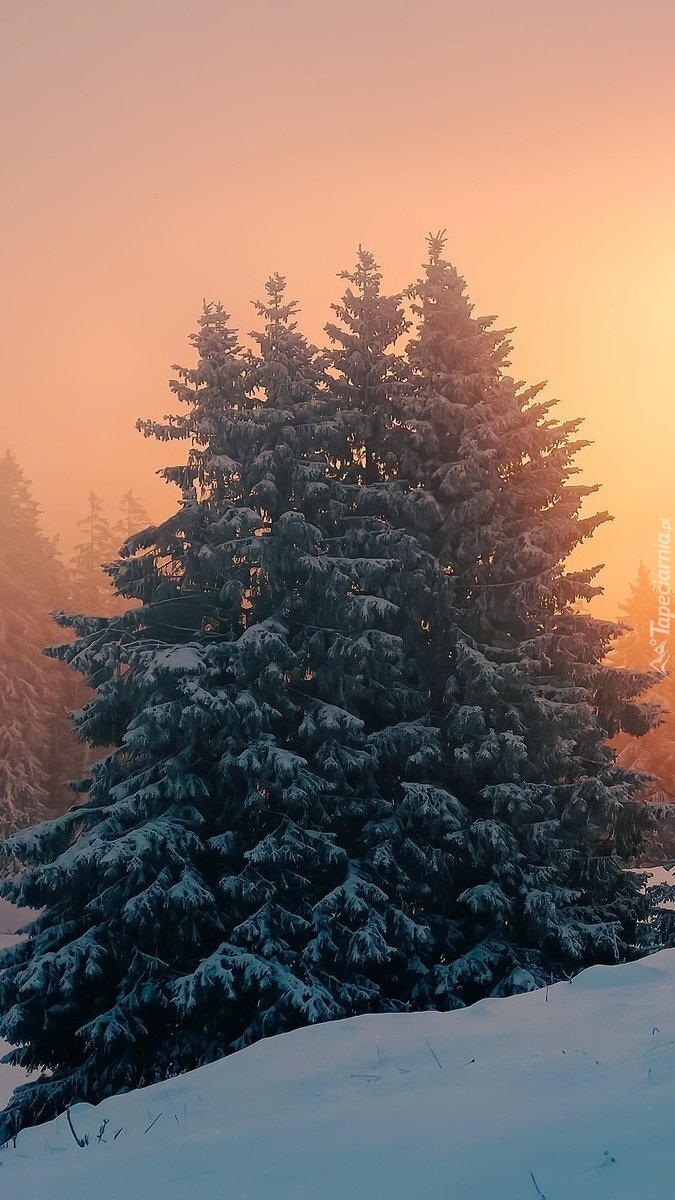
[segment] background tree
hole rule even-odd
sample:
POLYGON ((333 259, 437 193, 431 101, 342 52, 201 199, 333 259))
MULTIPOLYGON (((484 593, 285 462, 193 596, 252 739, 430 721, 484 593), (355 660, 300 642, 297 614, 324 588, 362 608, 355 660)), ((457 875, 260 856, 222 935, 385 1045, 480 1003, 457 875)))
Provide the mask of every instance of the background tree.
POLYGON ((114 597, 110 580, 103 569, 103 565, 111 561, 116 554, 118 541, 105 515, 101 498, 93 490, 87 497, 87 513, 76 525, 82 533, 82 540, 75 547, 71 562, 71 571, 74 593, 74 605, 80 612, 102 614, 111 612, 114 606, 114 597))
MULTIPOLYGON (((652 804, 670 806, 675 800, 675 688, 672 671, 664 675, 655 673, 649 699, 662 707, 661 722, 639 739, 622 732, 613 740, 620 764, 650 777, 641 790, 641 796, 652 804)), ((626 602, 619 607, 625 630, 615 644, 609 658, 612 665, 639 671, 647 671, 654 660, 654 649, 651 643, 650 625, 654 620, 658 605, 655 589, 646 566, 640 562, 636 582, 631 585, 626 602)), ((643 852, 643 860, 653 863, 675 856, 675 810, 668 807, 661 811, 659 823, 643 852)))
POLYGON ((58 631, 50 618, 50 611, 62 605, 69 590, 66 574, 52 542, 40 530, 39 511, 16 459, 8 452, 0 461, 0 829, 4 835, 66 806, 67 794, 64 784, 80 767, 76 744, 69 728, 66 714, 71 692, 70 672, 43 657, 42 648, 57 639, 58 631))
MULTIPOLYGON (((635 770, 656 777, 644 790, 649 799, 659 803, 675 801, 675 688, 672 672, 662 675, 653 675, 654 685, 648 697, 663 708, 661 723, 638 739, 623 733, 619 734, 614 742, 621 763, 635 770)), ((620 609, 626 629, 615 645, 610 660, 613 665, 637 671, 649 671, 655 654, 651 643, 650 625, 654 620, 658 603, 655 590, 646 566, 640 562, 636 583, 631 586, 627 600, 620 609)))
POLYGON ((119 518, 112 531, 116 539, 121 543, 148 525, 148 513, 139 498, 135 496, 131 488, 121 498, 119 510, 119 518))
POLYGON ((418 327, 404 360, 394 352, 407 323, 400 297, 382 295, 379 269, 361 250, 322 355, 302 338, 279 276, 268 282, 254 354, 244 352, 221 306, 207 305, 192 341, 199 359, 170 382, 183 413, 140 426, 147 435, 190 442, 186 464, 163 471, 182 493, 174 516, 128 540, 113 570, 117 590, 141 605, 112 620, 76 618, 77 641, 60 652, 98 688, 77 723, 91 743, 119 747, 93 768, 88 800, 59 820, 10 839, 3 854, 23 870, 4 887, 5 895, 43 910, 28 941, 4 954, 0 981, 0 1034, 16 1045, 12 1061, 50 1073, 18 1090, 4 1117, 0 1138, 79 1099, 92 1099, 187 1068, 292 1026, 365 1012, 456 1007, 479 998, 531 988, 593 962, 613 962, 635 953, 651 901, 616 855, 634 841, 645 807, 633 802, 634 777, 615 763, 604 739, 621 728, 648 728, 654 712, 635 703, 647 676, 602 665, 616 627, 574 612, 575 598, 593 593, 592 572, 566 572, 564 559, 601 519, 578 516, 585 490, 571 484, 575 426, 558 422, 506 373, 507 338, 471 312, 462 280, 442 256, 442 238, 432 238, 424 275, 413 290, 418 327))

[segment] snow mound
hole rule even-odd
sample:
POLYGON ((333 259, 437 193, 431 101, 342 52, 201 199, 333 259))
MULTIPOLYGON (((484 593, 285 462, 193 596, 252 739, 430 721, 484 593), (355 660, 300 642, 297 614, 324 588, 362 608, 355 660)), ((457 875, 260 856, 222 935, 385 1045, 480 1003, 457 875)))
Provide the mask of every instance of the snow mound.
POLYGON ((570 983, 508 999, 488 1000, 460 1012, 373 1016, 307 1028, 261 1042, 235 1055, 175 1079, 106 1101, 96 1108, 79 1104, 71 1112, 74 1132, 90 1144, 80 1149, 65 1117, 21 1134, 0 1156, 3 1195, 69 1200, 74 1196, 111 1200, 340 1200, 614 1200, 639 1200, 672 1194, 675 1153, 671 1122, 675 1104, 675 951, 665 951, 631 965, 589 969, 570 983))

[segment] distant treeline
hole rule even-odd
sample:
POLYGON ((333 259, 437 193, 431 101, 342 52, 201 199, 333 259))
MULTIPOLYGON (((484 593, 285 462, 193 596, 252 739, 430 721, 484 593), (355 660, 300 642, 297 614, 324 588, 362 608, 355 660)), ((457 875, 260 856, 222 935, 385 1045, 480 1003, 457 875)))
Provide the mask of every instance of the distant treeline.
POLYGON ((64 562, 58 551, 58 541, 48 538, 41 529, 40 511, 17 459, 8 451, 0 461, 0 834, 5 835, 45 816, 61 812, 74 801, 66 782, 83 776, 92 759, 92 750, 75 739, 67 713, 82 706, 90 693, 79 673, 43 654, 43 649, 68 637, 52 620, 51 614, 58 611, 106 616, 130 605, 116 597, 103 565, 115 557, 124 539, 147 524, 147 514, 131 490, 123 495, 116 521, 109 522, 99 496, 89 493, 85 515, 76 523, 81 535, 70 562, 64 562))

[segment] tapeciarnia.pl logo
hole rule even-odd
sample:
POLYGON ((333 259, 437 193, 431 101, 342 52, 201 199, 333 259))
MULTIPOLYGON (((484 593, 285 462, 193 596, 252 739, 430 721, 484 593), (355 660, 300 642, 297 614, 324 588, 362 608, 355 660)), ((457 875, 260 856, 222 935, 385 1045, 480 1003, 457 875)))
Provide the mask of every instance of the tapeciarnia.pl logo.
POLYGON ((655 654, 649 667, 662 674, 666 674, 670 655, 668 644, 671 631, 671 623, 675 618, 675 614, 671 610, 672 593, 671 584, 671 540, 672 526, 669 518, 661 518, 659 522, 659 531, 655 545, 657 553, 656 597, 658 606, 656 620, 650 621, 650 644, 655 654))

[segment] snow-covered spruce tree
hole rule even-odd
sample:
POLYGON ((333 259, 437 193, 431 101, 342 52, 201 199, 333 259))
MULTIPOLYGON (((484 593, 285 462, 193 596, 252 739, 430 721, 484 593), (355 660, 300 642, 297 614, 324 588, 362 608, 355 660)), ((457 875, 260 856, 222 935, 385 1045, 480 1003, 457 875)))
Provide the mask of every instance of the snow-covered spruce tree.
POLYGON ((67 723, 68 671, 44 658, 41 648, 56 639, 58 631, 49 618, 50 609, 63 603, 67 589, 66 575, 51 541, 41 533, 38 509, 19 464, 9 452, 0 461, 0 832, 3 837, 51 812, 62 810, 67 805, 64 784, 73 772, 75 744, 67 723))
POLYGON ((399 297, 382 296, 376 263, 362 251, 329 334, 334 348, 322 356, 301 337, 278 276, 269 281, 255 355, 243 352, 220 306, 206 306, 194 339, 198 367, 179 371, 171 386, 185 412, 142 430, 164 439, 192 439, 187 465, 163 472, 183 493, 174 517, 128 540, 113 575, 119 592, 142 605, 111 621, 80 619, 77 642, 62 651, 98 689, 78 721, 84 736, 120 748, 95 767, 87 801, 66 816, 8 841, 4 859, 21 870, 4 894, 44 910, 27 942, 5 953, 0 974, 0 1033, 18 1047, 11 1060, 49 1073, 18 1090, 3 1118, 1 1137, 81 1099, 93 1099, 184 1069, 293 1026, 365 1012, 460 1006, 481 996, 528 988, 594 961, 615 961, 632 953, 648 903, 633 876, 623 874, 614 849, 640 811, 630 804, 631 776, 614 768, 603 738, 626 721, 651 720, 633 704, 640 678, 600 665, 612 628, 574 614, 573 598, 590 593, 590 576, 565 574, 561 561, 591 525, 577 521, 581 493, 567 484, 573 450, 568 427, 554 424, 504 373, 504 339, 473 318, 461 284, 433 241, 425 278, 415 291, 420 326, 405 363, 392 352, 406 325, 399 297))
POLYGON ((639 780, 616 765, 606 739, 621 729, 640 736, 658 720, 657 706, 635 702, 653 679, 646 670, 610 668, 602 662, 619 626, 578 613, 575 602, 596 595, 593 579, 598 570, 567 571, 567 557, 608 515, 579 516, 584 498, 597 489, 574 484, 578 421, 559 423, 550 418, 551 403, 535 402, 541 387, 526 388, 507 375, 510 330, 493 330, 494 318, 474 318, 462 277, 442 258, 444 236, 430 238, 424 275, 410 291, 419 328, 407 348, 409 380, 398 396, 389 444, 401 447, 391 473, 414 494, 424 496, 430 550, 453 581, 452 620, 442 723, 452 790, 469 808, 473 819, 464 839, 465 886, 458 905, 474 914, 473 946, 444 969, 450 1003, 462 987, 505 992, 541 980, 541 960, 521 948, 539 944, 554 973, 594 961, 614 961, 629 952, 635 936, 635 883, 622 870, 615 851, 630 853, 646 824, 645 808, 632 798, 639 780))

